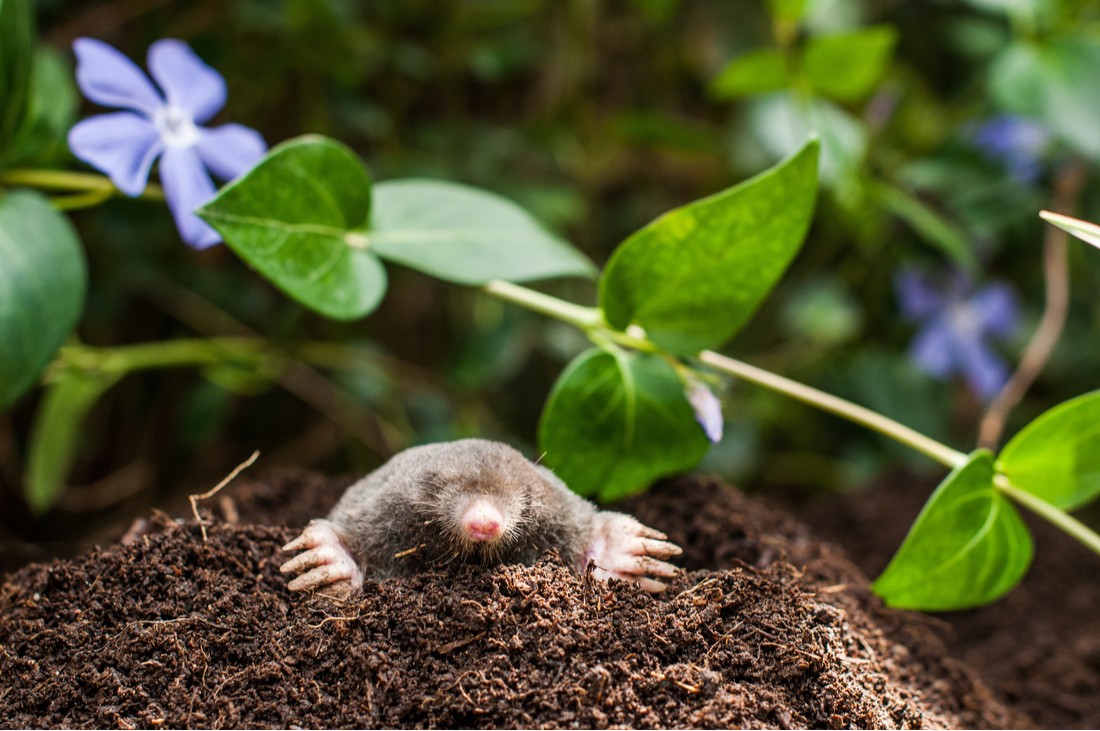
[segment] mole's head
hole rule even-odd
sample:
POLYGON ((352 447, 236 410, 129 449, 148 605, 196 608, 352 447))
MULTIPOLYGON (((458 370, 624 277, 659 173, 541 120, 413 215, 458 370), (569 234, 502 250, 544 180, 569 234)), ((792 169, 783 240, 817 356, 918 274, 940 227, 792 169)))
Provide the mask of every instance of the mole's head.
POLYGON ((529 527, 531 507, 540 493, 545 494, 547 484, 538 470, 518 452, 502 444, 477 440, 465 440, 455 445, 468 444, 469 449, 456 449, 445 466, 436 465, 425 471, 421 485, 420 505, 433 527, 452 543, 459 555, 479 560, 494 561, 506 557, 510 546, 522 541, 529 527))

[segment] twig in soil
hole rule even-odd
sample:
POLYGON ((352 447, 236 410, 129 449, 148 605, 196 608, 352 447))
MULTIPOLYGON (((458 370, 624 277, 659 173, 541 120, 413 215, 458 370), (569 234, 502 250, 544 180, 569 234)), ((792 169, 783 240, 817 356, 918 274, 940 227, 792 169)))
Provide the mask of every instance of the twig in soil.
POLYGON ((324 624, 330 621, 354 621, 361 618, 361 614, 357 614, 349 616, 329 616, 324 618, 320 623, 313 625, 306 625, 311 629, 319 629, 324 626, 324 624))
POLYGON ((486 632, 482 632, 473 636, 448 643, 437 648, 435 652, 439 654, 446 654, 470 644, 482 638, 486 635, 486 632))
MULTIPOLYGON (((1048 361, 1063 331, 1069 307, 1068 234, 1060 229, 1048 226, 1044 239, 1044 268, 1046 295, 1044 308, 1039 324, 1026 347, 1015 372, 990 404, 980 423, 978 443, 980 447, 995 449, 1001 438, 1009 415, 1022 399, 1048 361)), ((1057 210, 1073 210, 1085 180, 1085 169, 1079 160, 1074 160, 1061 167, 1055 181, 1055 191, 1052 205, 1057 210)))
POLYGON ((210 498, 216 494, 245 469, 250 466, 258 459, 260 453, 257 449, 250 457, 235 468, 220 482, 212 489, 204 493, 196 495, 189 495, 189 499, 192 509, 195 518, 200 527, 204 543, 207 542, 208 538, 205 524, 200 515, 198 509, 198 501, 210 498))

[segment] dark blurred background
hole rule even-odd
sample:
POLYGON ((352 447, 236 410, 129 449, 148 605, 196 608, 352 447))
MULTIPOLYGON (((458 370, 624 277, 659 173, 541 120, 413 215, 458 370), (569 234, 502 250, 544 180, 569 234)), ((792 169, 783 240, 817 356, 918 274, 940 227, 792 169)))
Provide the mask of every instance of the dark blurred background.
MULTIPOLYGON (((271 145, 306 132, 333 136, 361 153, 376 179, 438 177, 473 184, 511 197, 602 265, 619 242, 662 212, 730 186, 768 167, 815 129, 826 147, 823 190, 805 248, 775 293, 726 352, 869 406, 963 450, 973 447, 984 402, 963 377, 936 378, 910 354, 920 324, 903 318, 895 282, 907 270, 941 282, 964 280, 959 298, 997 281, 1012 286, 1019 304, 1009 336, 989 346, 1013 366, 1042 311, 1042 208, 1050 206, 1060 173, 1073 164, 1086 170, 1073 213, 1097 221, 1100 211, 1093 175, 1100 139, 1100 75, 1072 71, 1100 58, 1100 12, 1092 2, 1016 1, 762 0, 487 0, 464 2, 313 0, 109 0, 101 2, 39 1, 39 34, 72 69, 72 39, 88 35, 110 43, 141 64, 151 41, 179 37, 226 77, 230 99, 216 120, 254 126, 271 145), (882 26, 888 47, 879 73, 854 92, 825 93, 798 59, 815 40, 882 26), (1025 76, 1004 72, 1006 48, 1059 48, 1067 37, 1081 55, 1045 71, 1065 81, 1065 93, 1037 95, 1025 76), (791 75, 776 90, 752 73, 739 81, 727 64, 768 48, 787 55, 791 75)), ((260 335, 286 348, 269 362, 136 371, 108 390, 81 426, 80 450, 65 491, 51 513, 34 518, 22 498, 27 440, 40 398, 30 394, 0 417, 0 505, 9 534, 50 545, 89 537, 181 496, 206 490, 255 449, 263 454, 253 473, 281 464, 339 473, 368 471, 394 452, 415 443, 478 435, 508 440, 532 454, 539 412, 561 367, 586 344, 579 332, 483 296, 394 266, 383 307, 359 323, 328 322, 281 295, 222 246, 198 254, 181 243, 165 208, 149 202, 120 200, 74 216, 89 258, 91 287, 78 338, 88 345, 113 346, 185 337, 260 335)), ((701 466, 750 489, 852 490, 887 472, 905 468, 938 479, 940 468, 859 428, 749 384, 725 389, 726 436, 701 466)), ((1066 333, 1046 370, 1009 422, 1009 432, 1057 402, 1097 387, 1100 352, 1100 252, 1079 243, 1070 247, 1071 304, 1066 333)), ((544 289, 589 305, 596 299, 591 282, 556 282, 544 289)), ((876 65, 856 54, 857 68, 876 65)))

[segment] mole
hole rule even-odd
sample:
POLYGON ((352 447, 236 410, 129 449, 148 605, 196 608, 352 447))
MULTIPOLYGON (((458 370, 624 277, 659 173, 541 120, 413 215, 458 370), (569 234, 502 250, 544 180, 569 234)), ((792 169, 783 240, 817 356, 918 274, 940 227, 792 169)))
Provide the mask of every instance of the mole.
POLYGON ((319 590, 344 599, 360 590, 364 577, 379 579, 457 563, 487 566, 509 563, 533 564, 551 548, 580 574, 592 563, 596 579, 616 578, 634 581, 649 592, 660 593, 680 570, 665 560, 682 552, 666 535, 625 514, 601 510, 571 490, 549 468, 533 463, 507 444, 481 439, 465 439, 408 448, 348 488, 326 519, 313 519, 300 536, 285 546, 284 551, 300 553, 280 566, 283 573, 294 576, 287 586, 293 591, 319 590))

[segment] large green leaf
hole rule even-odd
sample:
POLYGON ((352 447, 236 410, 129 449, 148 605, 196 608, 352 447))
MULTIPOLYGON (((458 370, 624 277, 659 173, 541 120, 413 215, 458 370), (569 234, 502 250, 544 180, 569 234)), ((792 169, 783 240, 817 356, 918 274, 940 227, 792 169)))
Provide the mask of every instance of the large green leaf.
POLYGON ((16 191, 0 197, 0 367, 0 408, 4 408, 31 386, 75 326, 82 311, 87 277, 84 256, 75 232, 67 218, 51 207, 44 197, 31 191, 16 191))
POLYGON ((890 61, 897 38, 896 30, 892 26, 882 25, 862 29, 849 33, 814 37, 808 42, 803 55, 803 63, 806 75, 817 93, 845 102, 857 102, 869 95, 882 77, 890 61))
POLYGON ((1013 588, 1025 574, 1032 558, 1033 546, 1029 532, 1010 501, 995 488, 993 457, 986 449, 972 453, 967 462, 953 471, 934 492, 915 522, 902 545, 881 576, 874 582, 873 589, 889 606, 930 611, 948 611, 978 606, 994 600, 1013 588))
POLYGON ((1096 133, 1100 110, 1100 77, 1095 72, 1100 66, 1100 43, 1089 33, 1054 36, 1040 43, 1019 42, 1009 46, 995 58, 991 65, 989 82, 994 99, 1007 111, 1041 120, 1079 151, 1094 158, 1100 158, 1100 136, 1096 133))
POLYGON ((338 319, 353 319, 367 314, 376 307, 386 288, 385 270, 370 250, 366 233, 371 204, 371 179, 365 166, 348 147, 324 137, 307 136, 294 139, 271 150, 251 171, 230 184, 197 212, 224 237, 227 245, 283 291, 319 313, 338 319))
POLYGON ((670 365, 658 356, 647 354, 610 353, 595 348, 578 356, 561 375, 551 393, 539 424, 539 443, 546 463, 576 492, 610 501, 645 489, 656 478, 694 467, 703 457, 710 446, 684 394, 683 386, 670 365))
POLYGON ((102 394, 118 380, 121 374, 87 374, 73 370, 48 387, 39 406, 29 439, 25 488, 26 499, 32 511, 37 514, 45 513, 53 504, 62 491, 71 466, 81 445, 85 442, 83 424, 85 416, 102 394))
POLYGON ((425 180, 399 180, 375 185, 373 211, 369 235, 370 249, 381 257, 451 282, 475 285, 498 279, 524 281, 564 276, 592 276, 595 270, 591 262, 570 245, 545 231, 529 214, 513 202, 491 193, 455 183, 425 180))
POLYGON ((1007 444, 999 458, 1000 469, 1014 486, 1064 510, 1071 510, 1090 501, 1100 493, 1100 391, 1094 391, 1063 403, 1049 410, 1030 423, 1007 444))
POLYGON ((620 330, 634 323, 646 329, 651 340, 674 352, 689 353, 720 345, 740 329, 778 280, 799 249, 810 222, 816 197, 818 143, 811 139, 799 152, 770 170, 731 189, 665 214, 627 239, 613 254, 600 282, 600 302, 609 323, 620 330))
POLYGON ((6 160, 14 137, 25 113, 25 102, 33 65, 34 39, 33 8, 30 0, 0 0, 0 161, 6 160))

